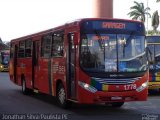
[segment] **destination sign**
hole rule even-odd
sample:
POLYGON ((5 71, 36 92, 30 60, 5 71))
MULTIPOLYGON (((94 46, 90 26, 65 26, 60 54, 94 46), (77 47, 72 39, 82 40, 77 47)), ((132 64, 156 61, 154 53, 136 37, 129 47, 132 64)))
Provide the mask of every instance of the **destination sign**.
POLYGON ((133 33, 139 35, 145 35, 145 28, 143 23, 139 22, 132 21, 122 20, 116 20, 112 19, 114 20, 92 20, 84 21, 81 25, 81 31, 87 33, 97 33, 101 31, 102 32, 119 33, 128 34, 133 33))
POLYGON ((111 38, 108 36, 94 36, 93 35, 92 40, 109 40, 111 38))
POLYGON ((111 22, 102 22, 102 28, 106 28, 119 29, 125 29, 126 24, 125 23, 121 23, 111 22))

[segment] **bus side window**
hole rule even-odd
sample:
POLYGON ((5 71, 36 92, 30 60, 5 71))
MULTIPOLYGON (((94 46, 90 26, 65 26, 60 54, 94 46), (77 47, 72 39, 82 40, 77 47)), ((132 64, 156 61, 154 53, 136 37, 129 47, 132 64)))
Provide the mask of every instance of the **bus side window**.
POLYGON ((26 40, 25 43, 25 57, 31 57, 32 56, 31 53, 32 41, 30 40, 26 40))
POLYGON ((64 36, 63 32, 57 32, 53 34, 52 50, 52 56, 55 57, 59 57, 63 56, 64 44, 64 36))
POLYGON ((20 41, 19 45, 18 54, 19 59, 20 58, 24 58, 25 54, 25 41, 20 41))
POLYGON ((47 35, 43 37, 41 43, 41 57, 48 58, 52 57, 51 56, 51 51, 52 39, 51 35, 47 35))

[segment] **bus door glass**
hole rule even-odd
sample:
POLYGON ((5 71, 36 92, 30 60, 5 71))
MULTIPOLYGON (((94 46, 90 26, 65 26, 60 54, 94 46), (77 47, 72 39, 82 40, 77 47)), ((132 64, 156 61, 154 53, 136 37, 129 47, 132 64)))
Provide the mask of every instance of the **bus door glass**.
POLYGON ((69 61, 68 66, 68 86, 69 90, 68 93, 69 91, 69 96, 74 99, 75 97, 76 99, 76 67, 75 69, 76 63, 76 56, 75 58, 76 52, 74 42, 74 33, 69 33, 68 36, 68 43, 69 47, 68 52, 68 63, 69 61))
POLYGON ((17 60, 18 46, 16 44, 14 47, 13 58, 14 56, 14 64, 13 62, 14 66, 13 64, 14 68, 14 76, 13 74, 14 78, 14 81, 16 84, 17 80, 17 60))
POLYGON ((39 67, 39 62, 38 64, 39 54, 39 41, 34 41, 33 44, 33 49, 32 53, 33 51, 32 56, 33 54, 32 61, 33 66, 32 71, 32 76, 33 88, 38 88, 38 75, 39 71, 38 73, 39 67))

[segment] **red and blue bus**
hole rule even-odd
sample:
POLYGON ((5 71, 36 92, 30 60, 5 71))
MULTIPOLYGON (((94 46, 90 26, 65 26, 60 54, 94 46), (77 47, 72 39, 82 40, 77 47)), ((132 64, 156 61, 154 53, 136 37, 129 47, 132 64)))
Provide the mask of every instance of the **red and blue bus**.
POLYGON ((117 19, 109 19, 90 18, 79 20, 51 29, 30 35, 15 39, 11 41, 10 70, 10 79, 16 84, 22 86, 22 92, 25 94, 30 91, 45 93, 57 97, 59 104, 63 107, 67 107, 72 102, 87 104, 101 103, 110 104, 115 107, 121 107, 125 102, 134 101, 143 101, 147 100, 148 92, 148 79, 149 75, 147 68, 148 64, 145 51, 146 47, 145 42, 145 30, 143 22, 117 19))
POLYGON ((146 37, 147 43, 147 45, 149 49, 151 57, 150 63, 149 78, 149 89, 159 89, 160 91, 160 36, 148 36, 146 37))

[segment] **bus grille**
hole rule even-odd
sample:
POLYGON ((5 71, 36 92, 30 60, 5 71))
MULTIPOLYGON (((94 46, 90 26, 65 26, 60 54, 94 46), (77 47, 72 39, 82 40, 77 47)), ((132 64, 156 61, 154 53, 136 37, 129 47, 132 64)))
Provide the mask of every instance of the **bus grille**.
POLYGON ((143 77, 137 77, 135 78, 120 79, 113 79, 99 78, 91 78, 98 82, 102 84, 109 84, 107 85, 116 84, 131 84, 138 80, 142 78, 143 77))
POLYGON ((4 65, 4 68, 8 68, 8 65, 4 65))

